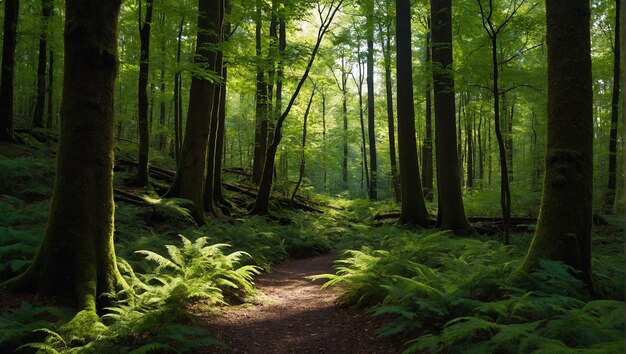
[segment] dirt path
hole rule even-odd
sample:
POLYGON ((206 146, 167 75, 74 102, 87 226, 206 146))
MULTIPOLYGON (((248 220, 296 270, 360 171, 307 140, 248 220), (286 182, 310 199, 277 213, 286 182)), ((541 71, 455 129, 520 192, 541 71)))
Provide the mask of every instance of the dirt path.
POLYGON ((238 353, 398 353, 402 352, 398 341, 376 339, 375 326, 370 318, 351 309, 341 308, 336 305, 337 295, 332 289, 320 290, 322 281, 313 282, 306 277, 313 275, 332 272, 331 264, 334 259, 334 255, 325 255, 301 260, 292 260, 275 267, 272 272, 256 279, 256 286, 265 295, 260 298, 260 303, 249 307, 231 308, 222 309, 220 315, 206 318, 206 328, 218 338, 228 344, 231 352, 238 353))

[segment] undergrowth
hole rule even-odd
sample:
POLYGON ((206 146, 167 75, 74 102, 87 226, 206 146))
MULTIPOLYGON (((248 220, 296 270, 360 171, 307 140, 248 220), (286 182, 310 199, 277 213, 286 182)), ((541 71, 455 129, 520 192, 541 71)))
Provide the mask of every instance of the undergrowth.
POLYGON ((385 316, 389 321, 379 329, 379 335, 403 334, 403 338, 415 337, 407 343, 406 352, 449 353, 508 353, 541 352, 547 353, 592 352, 602 353, 624 352, 623 251, 619 249, 621 242, 615 243, 597 237, 595 241, 594 274, 601 298, 591 298, 586 292, 583 285, 573 274, 573 270, 560 262, 542 261, 541 266, 530 278, 531 282, 515 286, 507 281, 510 274, 520 264, 525 248, 505 246, 498 242, 480 238, 458 238, 447 232, 418 234, 390 229, 383 230, 388 233, 372 243, 357 250, 348 250, 336 264, 337 273, 318 276, 327 279, 326 287, 340 285, 343 292, 342 300, 346 303, 367 306, 372 316, 385 316))

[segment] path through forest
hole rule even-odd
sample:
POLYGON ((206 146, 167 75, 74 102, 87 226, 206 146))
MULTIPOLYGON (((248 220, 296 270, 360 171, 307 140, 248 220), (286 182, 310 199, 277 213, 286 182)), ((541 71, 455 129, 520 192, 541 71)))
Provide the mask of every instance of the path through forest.
POLYGON ((257 304, 246 307, 223 308, 218 315, 206 315, 206 328, 218 338, 228 344, 231 352, 240 353, 401 353, 401 341, 377 338, 375 331, 375 323, 371 318, 351 308, 343 308, 337 305, 338 294, 332 289, 320 289, 322 281, 311 281, 308 276, 332 272, 331 266, 335 255, 324 255, 306 259, 288 261, 275 267, 272 272, 261 276, 255 280, 257 288, 263 293, 257 304))

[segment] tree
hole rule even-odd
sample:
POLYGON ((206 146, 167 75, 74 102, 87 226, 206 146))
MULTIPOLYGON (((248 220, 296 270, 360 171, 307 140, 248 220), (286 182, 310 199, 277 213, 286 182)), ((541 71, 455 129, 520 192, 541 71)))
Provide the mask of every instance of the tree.
POLYGON ((415 131, 415 121, 413 97, 411 35, 410 0, 396 0, 396 38, 397 102, 398 124, 398 136, 400 171, 401 199, 401 210, 400 223, 406 224, 426 226, 428 219, 428 214, 425 204, 420 180, 415 131))
POLYGON ((301 149, 302 147, 301 156, 301 161, 299 170, 299 174, 297 182, 291 197, 291 202, 292 204, 304 177, 305 173, 306 160, 305 155, 306 144, 307 130, 307 123, 313 99, 317 90, 317 86, 314 82, 311 91, 311 95, 308 101, 306 109, 303 118, 303 125, 302 138, 301 149))
POLYGON ((451 0, 431 0, 433 81, 434 82, 435 129, 437 169, 437 185, 439 206, 438 225, 443 229, 452 230, 455 234, 464 235, 471 233, 472 229, 465 214, 460 187, 460 176, 456 146, 457 138, 455 128, 455 104, 452 47, 452 33, 451 0))
POLYGON ((256 69, 257 73, 256 80, 256 116, 255 135, 254 150, 253 165, 252 182, 256 184, 260 183, 262 176, 267 150, 268 108, 268 89, 263 68, 264 66, 262 54, 262 1, 256 0, 256 17, 255 21, 256 25, 255 37, 256 43, 256 69))
MULTIPOLYGON (((433 201, 433 157, 432 146, 433 142, 432 135, 432 85, 431 80, 432 76, 429 71, 425 79, 425 87, 424 91, 425 95, 425 134, 422 149, 422 178, 424 198, 429 201, 433 201)), ((431 31, 430 18, 428 15, 425 22, 426 32, 425 63, 429 70, 431 66, 431 31)))
POLYGON ((401 200, 400 185, 397 174, 395 136, 395 127, 394 120, 393 101, 391 67, 391 29, 393 22, 391 15, 390 3, 386 1, 386 15, 384 19, 384 27, 379 21, 380 29, 381 48, 383 52, 385 75, 385 81, 386 103, 388 123, 389 147, 390 156, 391 180, 394 198, 398 202, 401 200))
POLYGON ((19 0, 5 0, 4 5, 4 15, 2 61, 0 71, 0 141, 9 141, 13 139, 13 128, 14 120, 13 103, 15 59, 15 49, 17 41, 17 30, 19 7, 19 0))
POLYGON ((540 213, 534 237, 527 255, 520 269, 527 274, 538 266, 540 259, 561 260, 576 270, 579 277, 591 288, 591 245, 593 170, 593 109, 590 34, 590 10, 588 1, 546 0, 546 11, 548 60, 548 109, 547 148, 545 162, 545 173, 540 213))
POLYGON ((324 36, 328 31, 334 17, 342 4, 343 0, 332 1, 326 6, 319 4, 317 6, 317 11, 320 22, 320 26, 317 33, 316 41, 306 66, 305 70, 298 83, 284 111, 279 118, 276 123, 274 131, 273 140, 268 149, 262 176, 256 200, 250 213, 253 214, 267 214, 269 211, 269 204, 273 178, 276 152, 282 138, 282 126, 290 111, 302 87, 308 76, 324 36))
POLYGON ((613 81, 611 109, 611 123, 609 147, 609 164, 607 188, 605 195, 603 208, 605 213, 609 213, 613 211, 616 197, 617 143, 617 138, 619 119, 619 101, 620 79, 620 4, 621 0, 616 0, 615 33, 613 54, 614 58, 613 73, 613 81))
POLYGON ((374 99, 374 50, 373 46, 374 34, 374 5, 373 0, 368 0, 365 7, 366 17, 366 30, 367 52, 367 91, 368 89, 367 104, 368 128, 370 164, 370 180, 368 194, 370 200, 377 200, 377 164, 376 145, 374 99))
POLYGON ((33 262, 24 273, 3 285, 11 287, 35 291, 38 298, 76 307, 89 318, 96 318, 96 309, 106 304, 104 294, 113 294, 126 285, 117 268, 113 242, 113 226, 114 210, 112 180, 113 172, 113 145, 114 89, 118 66, 117 37, 118 15, 121 1, 78 0, 67 0, 65 15, 65 62, 60 134, 57 156, 57 171, 51 207, 43 240, 33 262))
POLYGON ((131 184, 138 186, 147 186, 149 179, 149 158, 150 136, 150 127, 148 117, 148 102, 147 87, 149 75, 150 57, 150 38, 152 21, 153 5, 154 0, 146 0, 146 5, 145 16, 142 22, 142 0, 139 0, 139 7, 138 11, 139 15, 140 53, 138 88, 138 114, 139 136, 139 149, 138 170, 136 175, 131 184))
POLYGON ((41 3, 42 7, 41 28, 39 43, 39 47, 37 73, 37 91, 35 107, 33 115, 33 128, 43 128, 44 124, 44 115, 46 95, 46 80, 47 48, 48 25, 52 10, 52 4, 51 0, 42 0, 41 3))
POLYGON ((206 154, 210 124, 210 119, 213 108, 216 85, 208 79, 210 75, 215 75, 216 55, 215 46, 218 42, 218 33, 221 26, 219 22, 223 9, 221 0, 199 0, 198 8, 199 12, 196 45, 196 53, 194 63, 196 67, 193 74, 191 83, 188 113, 184 139, 174 181, 165 196, 169 198, 173 197, 189 199, 193 204, 191 213, 195 221, 200 225, 205 225, 205 218, 203 208, 203 194, 206 154))

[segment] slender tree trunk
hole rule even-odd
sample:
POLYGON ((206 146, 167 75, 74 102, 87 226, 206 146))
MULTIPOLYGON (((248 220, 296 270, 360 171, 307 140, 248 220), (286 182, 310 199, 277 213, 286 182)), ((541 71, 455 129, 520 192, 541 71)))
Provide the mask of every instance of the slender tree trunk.
POLYGON ((282 137, 282 126, 292 107, 302 87, 308 76, 320 46, 321 42, 329 27, 335 15, 341 6, 344 0, 339 0, 333 7, 329 7, 325 15, 320 15, 322 22, 319 29, 316 42, 311 54, 305 70, 298 83, 285 110, 277 121, 275 127, 273 140, 269 147, 257 196, 253 207, 250 214, 267 214, 269 211, 269 203, 272 186, 276 153, 282 137))
POLYGON ((374 101, 374 50, 373 46, 374 32, 374 7, 373 0, 368 0, 368 10, 366 14, 367 50, 367 88, 368 92, 367 99, 368 133, 369 141, 370 169, 370 180, 368 192, 369 199, 373 200, 377 200, 377 166, 376 143, 374 101))
POLYGON ((54 52, 51 48, 48 55, 49 56, 48 65, 48 77, 47 100, 47 109, 46 118, 47 122, 46 126, 50 129, 54 128, 55 123, 54 116, 55 118, 54 107, 54 52))
POLYGON ((18 21, 19 5, 19 0, 4 0, 4 15, 2 60, 0 72, 0 141, 13 141, 14 116, 13 107, 15 59, 15 51, 17 39, 16 34, 18 21))
MULTIPOLYGON (((432 75, 428 75, 425 79, 425 102, 426 106, 425 119, 425 131, 424 140, 422 148, 422 174, 423 192, 425 199, 432 202, 433 200, 433 168, 432 135, 432 97, 431 93, 432 89, 431 82, 432 75)), ((425 63, 430 69, 431 63, 431 35, 430 16, 427 20, 426 48, 425 46, 426 56, 425 63)))
MULTIPOLYGON (((366 136, 364 119, 363 104, 363 96, 362 91, 363 81, 363 75, 362 64, 360 61, 360 50, 357 55, 359 58, 358 68, 359 70, 359 75, 358 82, 353 76, 357 88, 359 99, 359 113, 361 132, 361 136, 362 140, 361 144, 362 160, 362 169, 364 172, 365 179, 367 191, 370 192, 370 176, 368 168, 366 136)), ((361 179, 363 182, 363 174, 361 179)), ((361 187, 363 187, 363 183, 361 183, 361 187)))
POLYGON ((410 0, 396 0, 396 39, 397 101, 398 123, 398 138, 400 165, 401 201, 401 210, 400 223, 405 224, 426 226, 429 216, 425 205, 420 178, 415 133, 415 119, 413 97, 412 66, 410 0))
POLYGON ((61 125, 57 158, 57 174, 49 217, 43 240, 33 262, 23 274, 3 285, 35 291, 38 298, 48 302, 54 302, 78 308, 87 319, 97 321, 96 309, 107 305, 107 297, 102 295, 115 293, 126 285, 117 268, 113 240, 114 209, 112 180, 113 174, 113 146, 114 88, 118 65, 117 38, 118 17, 121 1, 66 0, 64 85, 61 112, 61 125))
POLYGON ((348 125, 347 102, 347 90, 348 72, 346 68, 346 62, 345 53, 342 49, 341 64, 341 83, 340 90, 342 94, 342 109, 343 131, 343 151, 342 168, 342 172, 343 190, 349 190, 348 179, 348 156, 349 152, 348 141, 348 125))
POLYGON ((51 0, 41 0, 42 10, 42 14, 40 28, 39 48, 37 72, 37 91, 35 107, 33 114, 33 121, 32 126, 35 128, 44 128, 44 117, 46 93, 46 80, 47 48, 47 42, 49 22, 52 10, 52 5, 51 0))
POLYGON ((138 168, 137 174, 130 184, 137 186, 147 186, 149 181, 149 159, 150 137, 150 126, 148 118, 148 103, 147 86, 149 77, 150 45, 151 26, 152 22, 153 4, 154 0, 146 0, 145 20, 141 21, 142 16, 141 9, 141 0, 140 0, 139 13, 140 54, 138 89, 138 114, 139 136, 139 145, 138 168))
POLYGON ((386 102, 388 125, 389 149, 390 154, 391 176, 391 181, 394 198, 398 203, 401 199, 400 186, 397 174, 396 156, 395 137, 395 127, 394 120, 393 99, 391 69, 391 34, 388 26, 386 29, 386 35, 383 36, 383 32, 381 27, 381 45, 383 50, 385 74, 386 102))
POLYGON ((616 197, 617 177, 617 138, 619 119, 619 101, 620 79, 620 27, 619 23, 620 9, 620 0, 616 0, 615 36, 614 43, 614 57, 612 97, 611 118, 611 123, 609 147, 609 164, 607 188, 605 195, 603 208, 605 213, 609 213, 613 212, 616 197))
MULTIPOLYGON (((474 149, 473 126, 473 119, 470 119, 470 115, 466 112, 465 116, 466 122, 466 129, 467 159, 467 170, 466 187, 470 189, 474 187, 474 149)), ((465 109, 467 109, 467 105, 469 102, 469 94, 466 93, 465 102, 465 109)))
POLYGON ((540 259, 561 260, 578 271, 577 275, 592 289, 591 268, 591 250, 593 167, 593 105, 590 36, 590 5, 587 1, 546 0, 548 64, 548 109, 546 169, 540 213, 534 237, 521 269, 526 274, 538 266, 540 259))
MULTIPOLYGON (((322 146, 325 150, 326 148, 326 105, 327 93, 326 88, 323 88, 321 93, 322 97, 322 129, 323 127, 322 134, 322 146)), ((326 167, 324 164, 323 173, 323 188, 326 192, 328 190, 327 179, 327 172, 326 167)))
MULTIPOLYGON (((205 179, 203 203, 204 210, 214 215, 217 215, 217 211, 215 208, 215 201, 214 197, 215 193, 214 188, 215 167, 218 159, 221 160, 222 155, 217 149, 217 139, 219 123, 220 107, 222 87, 224 83, 216 84, 217 88, 215 89, 213 107, 210 119, 210 126, 206 159, 206 175, 205 179)), ((220 50, 216 56, 216 72, 223 73, 223 54, 220 50)))
MULTIPOLYGON (((193 202, 191 214, 196 222, 200 225, 205 225, 205 220, 202 201, 204 184, 205 162, 210 124, 210 118, 213 110, 214 96, 216 89, 216 85, 200 75, 193 75, 191 83, 188 114, 184 140, 182 145, 180 162, 178 164, 175 178, 165 197, 185 198, 193 202)), ((219 40, 218 34, 221 26, 219 22, 223 8, 220 0, 199 0, 199 10, 195 64, 205 67, 209 70, 215 71, 216 57, 214 46, 219 40)))
POLYGON ((455 128, 455 105, 452 48, 452 33, 451 0, 443 0, 435 1, 431 0, 432 36, 432 52, 434 91, 435 115, 436 156, 438 165, 437 172, 437 185, 440 215, 438 215, 441 229, 448 229, 457 234, 464 235, 471 233, 472 229, 465 214, 461 192, 456 145, 457 138, 455 128))
POLYGON ((174 126, 175 133, 174 137, 175 157, 177 165, 180 161, 180 152, 182 144, 182 107, 181 84, 181 71, 180 66, 182 37, 185 20, 184 15, 180 21, 177 39, 177 52, 176 59, 177 67, 174 79, 174 94, 173 98, 174 104, 174 126))
POLYGON ((291 203, 293 203, 295 197, 301 185, 303 178, 305 174, 305 165, 306 161, 305 154, 306 143, 307 129, 307 122, 310 111, 311 105, 316 92, 316 87, 314 83, 312 90, 311 95, 308 101, 307 107, 304 114, 303 121, 303 129, 301 149, 301 161, 299 171, 299 176, 295 187, 291 197, 291 203))
POLYGON ((262 49, 262 2, 257 0, 256 7, 256 63, 257 67, 256 86, 256 119, 255 136, 252 183, 259 184, 261 180, 267 151, 267 140, 268 90, 263 68, 262 49))

